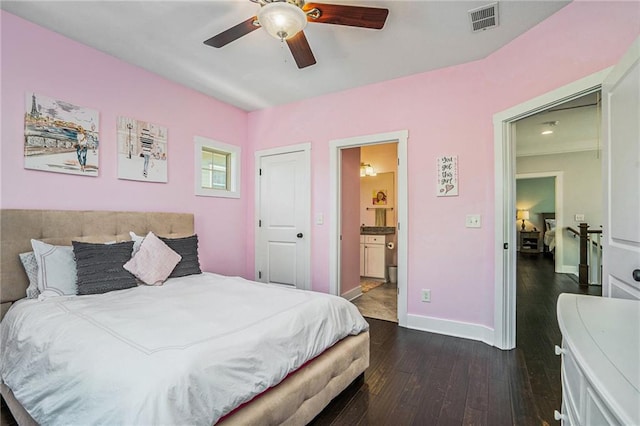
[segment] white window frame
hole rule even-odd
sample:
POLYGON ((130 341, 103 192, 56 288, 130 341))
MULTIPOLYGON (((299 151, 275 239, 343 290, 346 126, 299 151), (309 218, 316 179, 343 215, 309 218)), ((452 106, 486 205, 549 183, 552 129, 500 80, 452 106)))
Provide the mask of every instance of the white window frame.
POLYGON ((240 198, 241 155, 241 147, 224 143, 200 136, 194 136, 194 159, 195 171, 194 175, 195 186, 194 188, 196 196, 201 196, 231 198, 240 198), (229 155, 229 166, 230 170, 228 174, 230 180, 228 190, 205 188, 202 185, 202 148, 215 151, 229 155))

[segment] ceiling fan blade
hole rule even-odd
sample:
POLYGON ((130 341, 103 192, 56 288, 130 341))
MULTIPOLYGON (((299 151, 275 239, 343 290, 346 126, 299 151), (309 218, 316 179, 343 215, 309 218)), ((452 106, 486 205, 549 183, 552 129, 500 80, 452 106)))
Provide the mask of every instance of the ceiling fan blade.
POLYGON ((382 29, 386 21, 389 11, 388 9, 358 6, 352 6, 317 3, 306 3, 302 9, 306 12, 316 9, 321 13, 316 19, 312 14, 308 15, 308 22, 314 22, 359 27, 377 29, 382 29))
POLYGON ((258 18, 255 16, 245 21, 222 32, 204 42, 204 44, 214 47, 219 48, 259 28, 259 25, 254 25, 254 21, 258 18))
POLYGON ((286 40, 288 46, 296 62, 299 69, 307 67, 316 63, 316 61, 303 31, 301 31, 292 38, 286 40))

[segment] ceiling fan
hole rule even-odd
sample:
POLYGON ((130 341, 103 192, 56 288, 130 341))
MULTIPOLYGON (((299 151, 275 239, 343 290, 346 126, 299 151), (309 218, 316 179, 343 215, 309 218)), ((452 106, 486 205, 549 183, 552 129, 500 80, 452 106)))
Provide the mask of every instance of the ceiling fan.
POLYGON ((300 69, 313 65, 316 61, 303 31, 307 22, 311 22, 377 29, 382 29, 389 13, 388 9, 358 6, 352 6, 318 3, 306 3, 302 0, 249 0, 260 5, 258 14, 224 31, 205 41, 204 44, 214 47, 220 48, 237 39, 261 27, 274 37, 286 42, 297 64, 300 69))

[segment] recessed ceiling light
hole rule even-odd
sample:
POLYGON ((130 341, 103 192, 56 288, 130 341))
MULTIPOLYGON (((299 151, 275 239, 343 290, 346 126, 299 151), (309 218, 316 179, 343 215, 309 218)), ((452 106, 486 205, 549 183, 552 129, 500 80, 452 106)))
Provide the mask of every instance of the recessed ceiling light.
POLYGON ((558 121, 550 121, 542 123, 544 127, 543 126, 543 131, 540 133, 543 135, 548 135, 554 133, 553 129, 558 123, 558 121))

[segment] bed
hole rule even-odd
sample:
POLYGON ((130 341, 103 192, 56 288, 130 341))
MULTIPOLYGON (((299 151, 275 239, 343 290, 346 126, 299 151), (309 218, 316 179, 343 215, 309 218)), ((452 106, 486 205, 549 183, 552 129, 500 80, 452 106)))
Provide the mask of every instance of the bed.
MULTIPOLYGON (((94 296, 56 297, 44 301, 24 300, 28 280, 17 255, 31 250, 30 238, 65 246, 74 241, 101 243, 130 240, 129 231, 144 235, 150 231, 169 239, 194 235, 193 215, 180 213, 106 212, 106 211, 2 210, 0 220, 2 241, 0 246, 2 335, 11 336, 11 341, 22 341, 23 332, 9 327, 10 323, 28 323, 28 319, 46 312, 47 322, 34 323, 51 327, 47 333, 67 336, 65 329, 91 329, 104 344, 111 335, 124 342, 113 357, 125 367, 129 361, 134 369, 147 372, 134 386, 125 386, 135 391, 118 393, 130 396, 137 393, 145 396, 139 404, 128 397, 126 409, 115 409, 133 416, 126 423, 168 423, 176 420, 185 424, 306 424, 350 384, 362 376, 369 363, 369 336, 359 317, 333 312, 329 316, 341 319, 333 322, 330 319, 313 321, 299 317, 288 321, 282 312, 273 311, 252 317, 250 300, 239 295, 254 294, 262 301, 272 297, 273 303, 264 303, 274 308, 284 291, 294 299, 281 306, 295 314, 298 304, 315 314, 316 304, 328 304, 333 297, 257 283, 235 277, 223 277, 211 273, 169 279, 160 287, 139 286, 94 296), (144 333, 144 326, 150 330, 169 330, 176 316, 173 306, 191 298, 190 303, 203 304, 236 329, 212 336, 201 314, 195 314, 194 329, 171 335, 173 340, 158 340, 163 333, 144 333), (236 357, 256 369, 256 364, 275 364, 278 374, 263 373, 261 369, 227 373, 218 366, 201 364, 201 357, 190 353, 186 359, 175 354, 197 345, 220 354, 225 361, 232 357, 226 349, 235 345, 241 350, 236 357), (302 333, 303 340, 310 342, 310 348, 298 349, 303 345, 287 345, 287 337, 274 337, 273 331, 265 327, 257 332, 262 339, 252 343, 245 331, 251 323, 266 327, 273 322, 274 329, 292 328, 282 324, 310 323, 313 339, 302 333), (221 288, 235 288, 235 309, 226 314, 221 310, 231 304, 222 297, 221 288), (229 397, 236 385, 256 378, 249 395, 229 397), (159 353, 179 367, 162 370, 161 364, 144 360, 159 353), (225 392, 207 390, 210 382, 205 377, 222 377, 225 392), (344 337, 336 337, 336 324, 353 321, 344 337), (156 319, 149 324, 131 322, 140 308, 141 315, 156 319), (236 341, 222 343, 218 335, 235 334, 236 341), (295 356, 278 352, 288 346, 294 347, 295 356), (204 412, 205 418, 188 417, 190 413, 204 412), (281 339, 281 345, 267 346, 265 343, 281 339), (143 315, 140 306, 146 305, 152 310, 143 315), (131 352, 137 352, 135 360, 123 356, 131 352), (146 405, 160 406, 160 415, 146 405), (65 323, 65 316, 73 316, 76 322, 65 323), (201 292, 213 289, 215 297, 201 292), (139 295, 144 302, 133 303, 139 295), (199 279, 213 280, 204 285, 199 279), (270 315, 267 322, 260 315, 270 315), (183 382, 181 388, 172 381, 183 382), (254 357, 263 352, 269 356, 254 357), (165 393, 153 393, 163 388, 165 393)), ((7 365, 0 387, 0 392, 19 425, 37 424, 34 417, 45 423, 50 419, 41 417, 48 411, 65 418, 64 406, 77 407, 92 403, 92 399, 110 398, 103 385, 84 380, 84 375, 110 378, 117 385, 121 377, 100 359, 100 353, 85 352, 81 358, 94 356, 96 368, 88 368, 86 359, 65 363, 84 372, 70 380, 58 376, 59 371, 48 372, 48 381, 68 384, 72 395, 66 400, 45 389, 28 388, 19 382, 29 376, 26 366, 37 365, 37 356, 22 364, 19 358, 27 358, 29 345, 8 349, 3 347, 3 365, 7 365), (29 395, 41 391, 42 395, 29 395)), ((46 344, 60 346, 63 352, 80 350, 76 346, 63 347, 60 338, 46 344)), ((99 417, 112 424, 118 417, 99 417)), ((97 406, 117 403, 115 401, 99 401, 97 406)), ((87 422, 87 417, 75 417, 76 422, 87 422)))
POLYGON ((556 242, 556 225, 555 212, 540 213, 543 222, 544 229, 543 238, 543 253, 549 256, 553 256, 555 252, 556 242))

